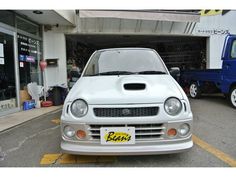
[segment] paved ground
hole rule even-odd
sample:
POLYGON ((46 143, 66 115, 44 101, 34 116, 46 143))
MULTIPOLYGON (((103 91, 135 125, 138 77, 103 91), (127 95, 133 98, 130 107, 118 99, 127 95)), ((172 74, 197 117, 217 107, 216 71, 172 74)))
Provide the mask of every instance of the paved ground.
POLYGON ((21 124, 30 120, 36 117, 38 117, 45 114, 49 113, 62 108, 62 106, 52 106, 50 107, 43 107, 39 109, 34 109, 26 111, 22 111, 7 115, 0 118, 0 132, 4 131, 17 125, 21 124))
POLYGON ((194 116, 194 135, 193 139, 195 144, 193 148, 188 152, 177 154, 168 155, 136 156, 106 157, 100 157, 78 156, 63 154, 60 153, 59 142, 60 144, 60 128, 58 123, 58 119, 60 116, 60 111, 35 119, 19 126, 4 132, 0 133, 0 147, 2 148, 2 152, 0 152, 0 166, 12 166, 16 167, 27 166, 67 166, 96 167, 100 166, 105 167, 223 167, 236 166, 236 133, 235 129, 236 125, 236 111, 227 104, 226 100, 222 97, 216 97, 204 97, 199 100, 190 100, 194 116))

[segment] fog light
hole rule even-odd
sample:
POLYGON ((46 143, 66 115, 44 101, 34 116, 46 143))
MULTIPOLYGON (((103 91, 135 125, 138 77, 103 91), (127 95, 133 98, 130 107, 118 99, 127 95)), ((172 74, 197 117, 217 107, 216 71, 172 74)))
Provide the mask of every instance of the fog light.
POLYGON ((177 132, 177 130, 173 128, 169 129, 167 133, 168 135, 168 136, 172 137, 176 136, 177 132))
POLYGON ((190 128, 189 124, 183 124, 179 127, 178 131, 181 136, 185 136, 189 133, 190 129, 190 128))
POLYGON ((86 136, 86 132, 82 130, 78 130, 77 133, 77 137, 81 139, 84 139, 86 136))
POLYGON ((73 128, 69 126, 65 126, 64 129, 64 133, 67 137, 71 138, 72 137, 75 135, 75 130, 73 128))

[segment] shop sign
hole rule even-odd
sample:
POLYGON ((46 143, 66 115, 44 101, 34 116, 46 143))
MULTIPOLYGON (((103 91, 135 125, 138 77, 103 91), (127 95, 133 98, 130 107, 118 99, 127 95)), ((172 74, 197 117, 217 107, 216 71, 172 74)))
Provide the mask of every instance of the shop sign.
POLYGON ((16 107, 16 99, 10 99, 8 100, 0 101, 0 109, 1 111, 5 111, 16 107))
POLYGON ((29 62, 35 62, 35 57, 31 56, 26 56, 26 61, 29 62))
POLYGON ((230 34, 229 30, 227 29, 200 29, 196 30, 197 33, 209 35, 225 35, 230 34))
POLYGON ((20 61, 31 62, 35 62, 35 58, 37 58, 37 55, 40 54, 40 41, 24 35, 18 34, 18 47, 19 59, 20 61))
POLYGON ((210 10, 202 10, 199 12, 201 16, 209 16, 222 15, 222 16, 228 13, 230 10, 219 10, 214 9, 210 10))
POLYGON ((22 63, 24 61, 34 63, 35 61, 35 57, 34 56, 20 55, 19 54, 19 59, 22 63))
POLYGON ((25 61, 25 57, 26 59, 25 55, 19 55, 19 60, 21 61, 25 61))
POLYGON ((201 16, 208 16, 221 15, 222 14, 222 10, 201 10, 200 13, 201 16))

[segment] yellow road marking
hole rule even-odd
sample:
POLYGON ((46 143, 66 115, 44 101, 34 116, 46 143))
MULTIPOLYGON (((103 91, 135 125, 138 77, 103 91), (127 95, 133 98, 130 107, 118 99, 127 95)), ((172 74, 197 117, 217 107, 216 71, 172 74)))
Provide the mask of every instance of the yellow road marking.
POLYGON ((67 154, 63 154, 59 160, 58 159, 58 163, 63 164, 75 164, 76 162, 76 156, 74 155, 67 154))
POLYGON ((42 165, 50 165, 55 163, 55 162, 59 164, 74 164, 91 163, 111 163, 115 161, 116 159, 116 157, 112 156, 85 156, 79 155, 61 154, 45 154, 41 160, 40 163, 42 165))
MULTIPOLYGON (((87 163, 110 163, 115 161, 116 159, 116 157, 112 156, 84 156, 80 155, 60 154, 45 154, 41 160, 40 163, 42 165, 48 165, 52 164, 56 162, 60 164, 73 164, 80 163, 78 164, 87 163)), ((212 154, 216 157, 224 162, 230 166, 235 167, 236 167, 236 160, 232 158, 227 154, 214 147, 202 140, 198 137, 194 135, 192 137, 194 143, 201 147, 203 149, 212 154)))
POLYGON ((51 122, 56 124, 60 124, 60 119, 58 118, 54 118, 56 119, 51 120, 51 122))
POLYGON ((196 144, 205 150, 212 154, 218 158, 223 161, 230 166, 235 167, 236 167, 236 160, 232 158, 227 154, 223 152, 218 149, 217 149, 205 142, 196 136, 194 134, 192 137, 194 143, 196 144))
POLYGON ((43 165, 53 164, 61 155, 62 154, 45 154, 42 159, 41 158, 40 164, 43 165))

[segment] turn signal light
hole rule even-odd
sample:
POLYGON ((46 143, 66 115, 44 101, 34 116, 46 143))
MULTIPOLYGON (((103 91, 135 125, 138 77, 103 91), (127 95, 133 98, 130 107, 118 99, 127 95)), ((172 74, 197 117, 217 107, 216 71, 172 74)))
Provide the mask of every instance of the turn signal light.
POLYGON ((176 136, 177 132, 177 130, 173 128, 169 129, 167 133, 168 135, 168 136, 172 137, 176 136))
POLYGON ((77 137, 81 139, 84 139, 86 136, 86 132, 82 130, 78 130, 76 133, 77 137))

